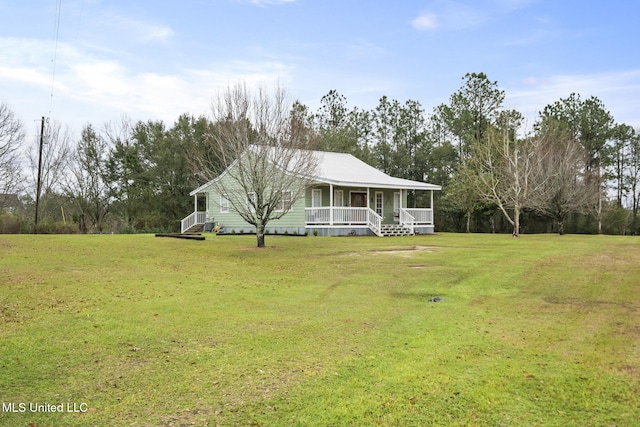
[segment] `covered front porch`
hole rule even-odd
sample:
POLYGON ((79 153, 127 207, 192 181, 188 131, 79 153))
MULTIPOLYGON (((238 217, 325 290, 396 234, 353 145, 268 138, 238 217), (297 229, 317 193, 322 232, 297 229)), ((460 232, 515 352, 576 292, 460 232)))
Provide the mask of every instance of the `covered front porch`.
POLYGON ((425 234, 434 232, 433 209, 433 191, 428 189, 428 197, 421 197, 422 202, 427 198, 430 207, 420 208, 407 208, 409 189, 360 187, 346 187, 329 184, 311 187, 308 192, 305 206, 305 225, 307 229, 322 230, 325 235, 348 234, 374 234, 379 236, 425 234))

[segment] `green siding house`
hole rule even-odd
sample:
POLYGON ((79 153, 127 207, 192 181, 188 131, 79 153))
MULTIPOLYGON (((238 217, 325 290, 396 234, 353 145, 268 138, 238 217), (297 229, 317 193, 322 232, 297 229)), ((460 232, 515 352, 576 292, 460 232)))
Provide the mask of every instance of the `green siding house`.
MULTIPOLYGON (((289 210, 281 219, 269 221, 266 228, 269 233, 312 234, 315 230, 318 235, 375 235, 379 236, 425 234, 434 233, 433 202, 433 191, 442 189, 438 185, 392 177, 382 172, 349 154, 317 151, 318 167, 305 191, 305 196, 292 203, 287 203, 287 192, 283 191, 283 209, 289 210), (428 191, 429 207, 407 208, 408 191, 428 191)), ((213 182, 224 178, 224 174, 212 181, 197 188, 189 194, 194 197, 194 212, 182 220, 181 229, 183 233, 197 230, 211 231, 213 223, 217 223, 225 232, 255 232, 255 228, 246 222, 233 210, 228 202, 228 195, 220 194, 213 182), (206 211, 197 211, 198 200, 204 198, 206 211)))

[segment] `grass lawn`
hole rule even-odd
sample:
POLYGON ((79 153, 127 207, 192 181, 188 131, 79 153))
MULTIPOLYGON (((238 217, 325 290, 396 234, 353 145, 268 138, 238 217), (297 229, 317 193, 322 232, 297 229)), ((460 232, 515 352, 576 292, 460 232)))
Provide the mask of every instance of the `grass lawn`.
POLYGON ((254 236, 210 236, 203 242, 138 235, 0 235, 0 426, 10 426, 508 426, 640 426, 640 237, 525 235, 518 239, 503 235, 440 234, 432 236, 388 238, 337 238, 266 236, 266 249, 256 250, 254 236))

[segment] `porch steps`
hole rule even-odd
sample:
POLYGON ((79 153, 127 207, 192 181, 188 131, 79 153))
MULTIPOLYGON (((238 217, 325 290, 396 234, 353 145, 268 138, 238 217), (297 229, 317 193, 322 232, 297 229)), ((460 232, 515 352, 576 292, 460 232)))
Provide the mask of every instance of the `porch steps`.
POLYGON ((395 224, 381 224, 381 236, 385 237, 386 236, 407 236, 411 235, 411 230, 408 228, 401 225, 395 224))
POLYGON ((195 224, 183 232, 183 234, 187 234, 202 233, 204 229, 204 224, 195 224))

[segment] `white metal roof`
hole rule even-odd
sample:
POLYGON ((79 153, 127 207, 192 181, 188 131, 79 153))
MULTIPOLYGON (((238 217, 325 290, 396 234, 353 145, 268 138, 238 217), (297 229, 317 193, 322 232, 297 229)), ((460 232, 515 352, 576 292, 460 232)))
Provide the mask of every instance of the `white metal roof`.
MULTIPOLYGON (((351 154, 319 151, 314 151, 318 164, 317 172, 306 177, 316 182, 348 187, 370 187, 392 189, 433 190, 441 190, 440 186, 428 183, 392 177, 360 160, 351 154)), ((222 175, 192 191, 191 196, 201 192, 207 187, 226 173, 228 168, 222 175)))
POLYGON ((322 183, 328 183, 343 186, 387 188, 392 189, 435 190, 441 190, 440 186, 423 182, 409 180, 400 178, 392 177, 360 160, 351 154, 330 152, 315 152, 318 157, 318 172, 312 176, 312 179, 322 183))

